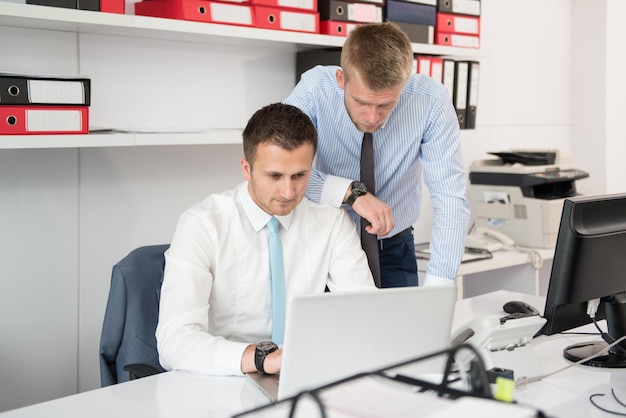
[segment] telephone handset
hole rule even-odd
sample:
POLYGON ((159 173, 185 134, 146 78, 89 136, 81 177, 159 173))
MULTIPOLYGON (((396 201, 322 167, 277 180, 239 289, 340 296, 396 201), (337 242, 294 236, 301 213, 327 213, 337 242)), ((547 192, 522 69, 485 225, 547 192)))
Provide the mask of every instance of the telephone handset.
POLYGON ((484 349, 491 351, 509 349, 529 343, 537 332, 545 324, 546 320, 538 315, 514 313, 503 317, 500 315, 490 315, 481 317, 470 321, 453 333, 451 340, 451 345, 455 345, 467 342, 471 344, 479 350, 484 349))
MULTIPOLYGON (((533 348, 529 344, 538 331, 545 325, 546 319, 534 314, 514 313, 506 316, 496 315, 484 316, 470 321, 456 330, 451 337, 451 346, 466 343, 470 344, 480 352, 487 370, 496 367, 514 369, 517 376, 537 376, 541 374, 536 361, 533 348)), ((462 355, 460 351, 455 358, 456 362, 460 364, 467 364, 470 359, 468 355, 462 355)))
POLYGON ((465 243, 465 247, 484 250, 492 252, 504 249, 514 248, 515 244, 514 240, 503 233, 494 229, 483 227, 476 227, 473 232, 466 236, 465 243))

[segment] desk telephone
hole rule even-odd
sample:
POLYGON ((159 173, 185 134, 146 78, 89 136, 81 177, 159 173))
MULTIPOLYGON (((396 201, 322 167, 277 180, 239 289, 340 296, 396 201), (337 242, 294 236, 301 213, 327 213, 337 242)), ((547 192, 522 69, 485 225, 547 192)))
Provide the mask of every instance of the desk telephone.
MULTIPOLYGON (((522 302, 508 302, 505 306, 509 314, 505 316, 499 315, 487 315, 470 321, 455 331, 451 338, 451 345, 466 343, 473 345, 482 355, 485 365, 489 369, 495 366, 509 368, 520 372, 529 377, 540 374, 533 363, 534 352, 528 344, 545 323, 546 319, 541 317, 536 309, 530 307, 529 311, 516 311, 510 307, 512 303, 514 308, 522 302)), ((467 359, 457 358, 457 362, 464 363, 467 359)))
POLYGON ((473 232, 466 236, 465 245, 466 247, 471 248, 485 250, 492 252, 504 249, 509 249, 515 246, 515 241, 503 233, 494 229, 483 227, 476 227, 473 232))

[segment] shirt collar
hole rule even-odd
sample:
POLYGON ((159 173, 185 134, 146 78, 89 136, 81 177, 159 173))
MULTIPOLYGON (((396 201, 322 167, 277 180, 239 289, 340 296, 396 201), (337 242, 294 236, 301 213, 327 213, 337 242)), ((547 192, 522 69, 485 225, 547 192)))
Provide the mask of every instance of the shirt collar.
MULTIPOLYGON (((238 191, 239 199, 242 205, 244 212, 248 218, 254 230, 257 232, 264 228, 272 216, 259 207, 253 200, 248 191, 248 182, 244 182, 238 186, 238 191)), ((293 212, 297 209, 297 205, 295 210, 284 216, 275 216, 283 227, 288 230, 291 224, 293 217, 293 212)))

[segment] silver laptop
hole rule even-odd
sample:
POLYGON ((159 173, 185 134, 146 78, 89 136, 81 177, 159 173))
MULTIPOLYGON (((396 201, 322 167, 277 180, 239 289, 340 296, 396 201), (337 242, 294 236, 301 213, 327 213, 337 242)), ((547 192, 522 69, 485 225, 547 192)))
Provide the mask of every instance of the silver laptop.
MULTIPOLYGON (((383 368, 445 348, 449 343, 456 296, 456 286, 439 286, 435 287, 412 287, 345 292, 300 295, 289 299, 280 376, 270 376, 253 373, 247 374, 270 400, 274 401, 294 396, 303 390, 311 389, 360 372, 383 368)), ((445 359, 424 362, 395 371, 414 376, 426 373, 442 373, 445 359)))

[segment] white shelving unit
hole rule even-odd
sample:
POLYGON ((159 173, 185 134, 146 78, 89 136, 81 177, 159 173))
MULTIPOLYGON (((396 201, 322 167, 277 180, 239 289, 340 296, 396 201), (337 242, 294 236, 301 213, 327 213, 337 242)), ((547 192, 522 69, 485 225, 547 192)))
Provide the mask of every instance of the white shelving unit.
MULTIPOLYGON (((263 29, 140 16, 115 14, 2 2, 0 0, 0 26, 51 30, 68 32, 173 41, 266 48, 294 52, 300 50, 324 47, 341 47, 346 38, 335 36, 278 31, 263 29)), ((171 145, 230 144, 239 143, 241 131, 236 129, 228 130, 219 129, 195 133, 129 133, 74 135, 42 135, 0 136, 0 149, 66 148, 171 145)), ((484 56, 484 52, 479 49, 459 48, 425 44, 414 44, 414 52, 418 53, 470 59, 477 59, 484 56)))
POLYGON ((228 144, 236 144, 241 143, 241 130, 216 129, 205 132, 191 133, 170 132, 144 133, 96 133, 85 135, 34 135, 0 136, 0 149, 62 148, 116 147, 175 145, 228 144))

